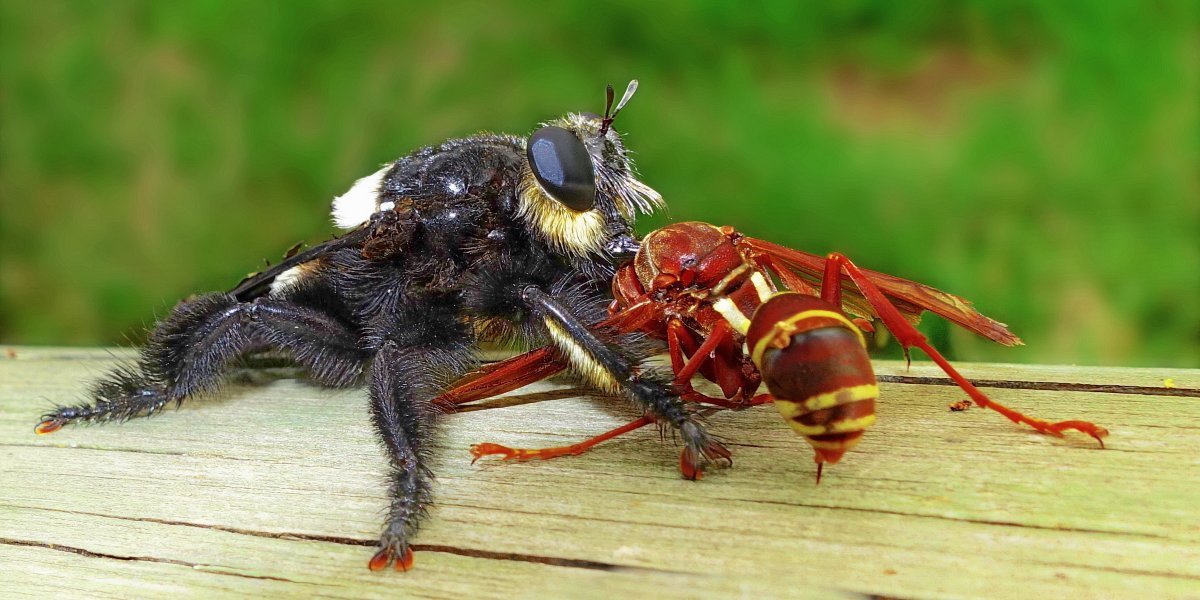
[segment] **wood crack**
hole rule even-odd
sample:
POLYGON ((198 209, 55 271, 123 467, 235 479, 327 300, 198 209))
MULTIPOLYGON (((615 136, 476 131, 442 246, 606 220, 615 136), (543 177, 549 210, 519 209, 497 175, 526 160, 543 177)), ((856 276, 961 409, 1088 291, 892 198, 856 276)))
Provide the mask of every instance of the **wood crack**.
MULTIPOLYGON (((1173 388, 1149 386, 1117 385, 1038 381, 990 380, 968 379, 975 387, 1032 390, 1061 391, 1158 396, 1193 397, 1200 397, 1200 389, 1186 388, 1173 388)), ((895 375, 877 375, 877 381, 885 383, 952 386, 958 385, 948 378, 938 377, 895 375)))
POLYGON ((858 507, 822 505, 818 504, 796 503, 772 500, 750 500, 742 498, 712 498, 715 500, 771 504, 801 508, 812 508, 882 514, 913 518, 932 519, 952 522, 1026 528, 1058 532, 1081 533, 1094 533, 1121 536, 1155 539, 1171 539, 1166 536, 1148 533, 1127 532, 1099 529, 1047 526, 1011 521, 1005 521, 981 519, 963 519, 938 515, 934 515, 858 507))
POLYGON ((76 450, 84 450, 106 452, 115 452, 180 457, 227 460, 256 463, 260 463, 280 465, 293 465, 298 463, 258 458, 246 458, 234 456, 210 453, 180 452, 176 451, 107 447, 81 444, 25 443, 18 443, 0 442, 0 447, 15 447, 45 449, 76 450))
MULTIPOLYGON (((440 544, 412 544, 414 551, 440 552, 475 558, 535 563, 561 567, 606 571, 647 572, 674 574, 684 574, 683 572, 643 567, 629 566, 590 560, 519 553, 493 551, 440 544)), ((216 525, 143 517, 132 517, 80 511, 12 505, 3 505, 12 508, 48 511, 75 515, 99 517, 125 521, 150 523, 162 525, 190 527, 265 538, 301 541, 312 541, 364 547, 375 547, 377 540, 337 536, 287 532, 270 532, 216 525)), ((81 549, 38 542, 0 538, 0 543, 11 543, 15 545, 38 546, 65 551, 70 551, 85 555, 124 560, 143 560, 153 562, 163 562, 201 568, 208 566, 152 557, 125 557, 103 554, 81 549)), ((266 579, 278 579, 265 576, 253 576, 223 571, 215 571, 225 574, 266 579)))
POLYGON ((250 579, 278 581, 292 583, 308 583, 306 582, 273 576, 259 575, 253 575, 231 571, 218 566, 150 556, 132 556, 103 553, 66 545, 0 537, 0 544, 5 545, 42 548, 62 552, 72 553, 87 557, 133 562, 146 562, 176 565, 218 574, 250 579))
POLYGON ((1055 562, 1038 562, 1037 564, 1054 567, 1073 568, 1079 568, 1092 570, 1102 572, 1108 572, 1132 575, 1150 576, 1180 579, 1200 581, 1200 576, 1193 575, 1168 571, 1158 571, 1142 569, 1134 569, 1109 565, 1101 567, 1087 565, 1055 562))

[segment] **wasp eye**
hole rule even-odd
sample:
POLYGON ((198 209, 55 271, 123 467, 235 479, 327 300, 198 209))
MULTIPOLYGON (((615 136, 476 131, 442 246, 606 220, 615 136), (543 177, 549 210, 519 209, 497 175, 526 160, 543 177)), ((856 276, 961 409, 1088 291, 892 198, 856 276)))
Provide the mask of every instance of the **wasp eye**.
POLYGON ((555 126, 546 126, 531 135, 527 150, 528 160, 535 176, 544 189, 560 202, 569 208, 580 212, 590 210, 595 202, 596 191, 595 176, 591 157, 582 142, 571 131, 555 126))

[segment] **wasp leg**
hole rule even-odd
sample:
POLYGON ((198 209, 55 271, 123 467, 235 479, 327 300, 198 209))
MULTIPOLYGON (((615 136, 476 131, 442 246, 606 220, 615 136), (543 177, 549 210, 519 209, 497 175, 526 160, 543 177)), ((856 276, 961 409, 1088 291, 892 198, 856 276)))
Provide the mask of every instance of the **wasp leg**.
MULTIPOLYGON (((739 399, 730 400, 712 397, 694 390, 690 383, 691 377, 697 372, 712 350, 722 342, 731 330, 726 324, 720 323, 702 344, 696 344, 691 335, 678 320, 672 320, 668 326, 668 346, 675 378, 674 384, 683 400, 720 406, 726 408, 739 408, 764 403, 764 398, 756 398, 747 402, 739 399), (691 359, 685 359, 684 352, 691 354, 691 359)), ((471 452, 475 461, 486 456, 497 456, 504 460, 517 460, 548 459, 566 456, 579 456, 599 444, 643 427, 654 422, 653 418, 645 416, 627 424, 586 440, 566 446, 543 448, 514 448, 492 443, 482 443, 471 446, 471 452)), ((765 402, 771 401, 768 395, 765 402)))
POLYGON ((586 452, 596 445, 653 423, 654 419, 647 415, 627 424, 581 442, 567 446, 535 449, 513 448, 492 443, 482 443, 473 445, 469 451, 474 457, 473 462, 486 456, 498 456, 503 460, 517 460, 522 461, 534 459, 548 459, 566 456, 577 456, 586 452))
POLYGON ((822 288, 822 299, 836 306, 840 306, 840 273, 843 267, 888 328, 905 349, 906 356, 909 348, 915 346, 924 352, 950 376, 979 406, 997 411, 1013 422, 1027 424, 1042 433, 1061 437, 1065 431, 1074 430, 1090 435, 1103 446, 1103 438, 1109 434, 1104 427, 1089 422, 1076 420, 1052 422, 1029 416, 992 401, 965 378, 936 350, 928 343, 927 339, 908 322, 863 271, 846 257, 837 252, 827 256, 822 288))
POLYGON ((377 552, 368 563, 369 569, 378 570, 393 566, 396 570, 407 571, 413 562, 410 540, 424 518, 432 499, 433 474, 428 467, 429 441, 434 431, 436 418, 444 411, 431 400, 436 396, 440 385, 464 371, 471 358, 470 333, 461 321, 445 316, 428 315, 423 321, 400 317, 388 324, 370 368, 369 389, 372 422, 384 444, 391 469, 389 476, 389 505, 385 527, 381 535, 377 552))
POLYGON ((639 370, 636 363, 602 342, 568 308, 537 286, 528 286, 521 291, 522 298, 554 345, 577 372, 588 382, 604 392, 623 395, 631 399, 655 417, 678 429, 685 446, 685 460, 692 465, 688 478, 698 478, 705 462, 730 458, 730 452, 711 437, 705 429, 699 416, 682 401, 667 382, 659 380, 639 370))
POLYGON ((43 416, 35 431, 48 434, 76 421, 99 422, 152 415, 169 402, 181 403, 188 396, 218 388, 221 375, 231 360, 253 350, 274 347, 290 352, 296 361, 308 368, 314 379, 326 385, 347 385, 357 378, 369 355, 356 348, 358 336, 332 315, 285 300, 264 298, 248 303, 239 302, 229 295, 217 293, 206 295, 180 305, 156 327, 136 366, 118 366, 91 388, 92 403, 73 406, 61 406, 43 416))
POLYGON ((729 340, 733 330, 726 321, 719 321, 702 343, 696 344, 691 332, 679 321, 674 319, 668 323, 667 335, 669 355, 672 363, 672 369, 675 374, 674 384, 684 401, 711 405, 729 409, 738 409, 762 403, 746 399, 746 390, 749 382, 745 381, 745 377, 737 376, 739 386, 736 393, 726 398, 719 398, 696 391, 691 384, 692 377, 699 371, 707 366, 712 369, 706 377, 720 384, 725 378, 725 365, 713 362, 712 353, 724 342, 729 340), (685 360, 684 356, 685 352, 691 356, 685 360))

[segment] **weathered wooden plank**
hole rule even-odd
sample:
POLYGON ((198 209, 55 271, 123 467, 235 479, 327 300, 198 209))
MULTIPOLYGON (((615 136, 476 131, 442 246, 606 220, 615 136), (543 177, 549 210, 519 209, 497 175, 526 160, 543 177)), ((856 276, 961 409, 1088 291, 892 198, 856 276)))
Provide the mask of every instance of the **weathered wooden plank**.
MULTIPOLYGON (((527 464, 470 463, 466 449, 477 440, 529 446, 572 442, 635 416, 626 406, 582 398, 536 401, 564 385, 541 383, 492 408, 447 416, 437 454, 438 506, 420 538, 417 569, 407 574, 368 572, 365 566, 384 505, 382 456, 372 438, 362 391, 329 391, 286 378, 258 387, 238 385, 161 417, 118 425, 70 428, 49 436, 33 436, 32 425, 48 402, 74 399, 113 360, 103 351, 16 348, 16 359, 0 357, 0 578, 5 594, 73 593, 99 597, 261 594, 372 597, 400 593, 435 598, 639 594, 673 597, 890 595, 904 597, 1184 597, 1200 595, 1200 391, 1200 371, 963 365, 973 379, 1069 384, 1032 389, 988 388, 995 399, 1046 418, 1091 418, 1113 430, 1105 451, 1083 436, 1057 440, 1022 429, 985 410, 950 413, 945 405, 961 396, 947 386, 884 382, 877 427, 816 487, 810 452, 768 407, 711 416, 712 427, 735 450, 735 468, 713 471, 698 484, 677 478, 677 447, 650 429, 636 432, 579 457, 527 464), (1072 391, 1075 383, 1150 388, 1167 376, 1190 397, 1072 391)), ((925 367, 880 362, 880 374, 916 378, 934 375, 925 367)))

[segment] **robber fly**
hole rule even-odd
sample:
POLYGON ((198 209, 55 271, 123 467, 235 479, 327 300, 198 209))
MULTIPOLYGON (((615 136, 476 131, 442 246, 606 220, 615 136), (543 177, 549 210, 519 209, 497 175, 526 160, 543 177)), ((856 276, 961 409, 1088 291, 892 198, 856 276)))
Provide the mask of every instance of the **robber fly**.
MULTIPOLYGON (((968 381, 911 325, 927 309, 997 343, 1013 346, 1022 342, 1003 325, 977 312, 967 300, 919 283, 861 268, 836 252, 825 258, 744 235, 732 228, 697 222, 673 223, 645 236, 634 259, 618 269, 612 284, 614 298, 603 326, 626 332, 639 331, 666 341, 677 390, 687 401, 734 409, 773 401, 786 421, 814 447, 818 481, 824 463, 837 463, 874 421, 874 404, 879 392, 867 352, 863 330, 872 330, 871 320, 879 318, 906 350, 915 346, 931 357, 975 403, 1052 436, 1075 429, 1102 442, 1106 429, 1085 421, 1048 422, 995 403, 968 381), (718 385, 722 396, 714 397, 694 390, 691 381, 696 374, 718 385), (755 394, 765 381, 769 394, 755 394)), ((454 405, 503 393, 556 373, 566 367, 548 347, 485 366, 458 381, 437 402, 454 405)), ((580 454, 601 442, 654 422, 654 415, 647 416, 580 443, 555 448, 527 449, 484 443, 471 447, 476 459, 486 456, 523 460, 580 454)), ((698 456, 683 451, 680 470, 689 478, 699 477, 698 456)))
POLYGON ((91 388, 91 402, 58 408, 43 417, 36 431, 48 433, 75 422, 101 422, 155 414, 164 406, 216 388, 232 360, 268 348, 288 353, 319 385, 346 386, 367 382, 372 421, 390 460, 390 505, 371 569, 409 569, 413 561, 410 543, 433 498, 428 444, 441 409, 431 402, 447 384, 476 365, 476 344, 487 337, 514 336, 531 345, 550 344, 568 367, 597 389, 625 397, 677 430, 687 450, 700 457, 728 455, 706 432, 697 414, 679 398, 667 378, 637 367, 651 350, 625 335, 596 333, 592 326, 603 317, 613 259, 637 249, 631 234, 635 215, 661 206, 661 196, 639 179, 613 122, 637 88, 634 80, 616 106, 610 85, 604 115, 573 113, 545 124, 528 137, 482 134, 416 150, 360 180, 333 202, 333 221, 347 232, 248 278, 227 293, 209 293, 181 303, 155 327, 135 364, 115 369, 91 388))

